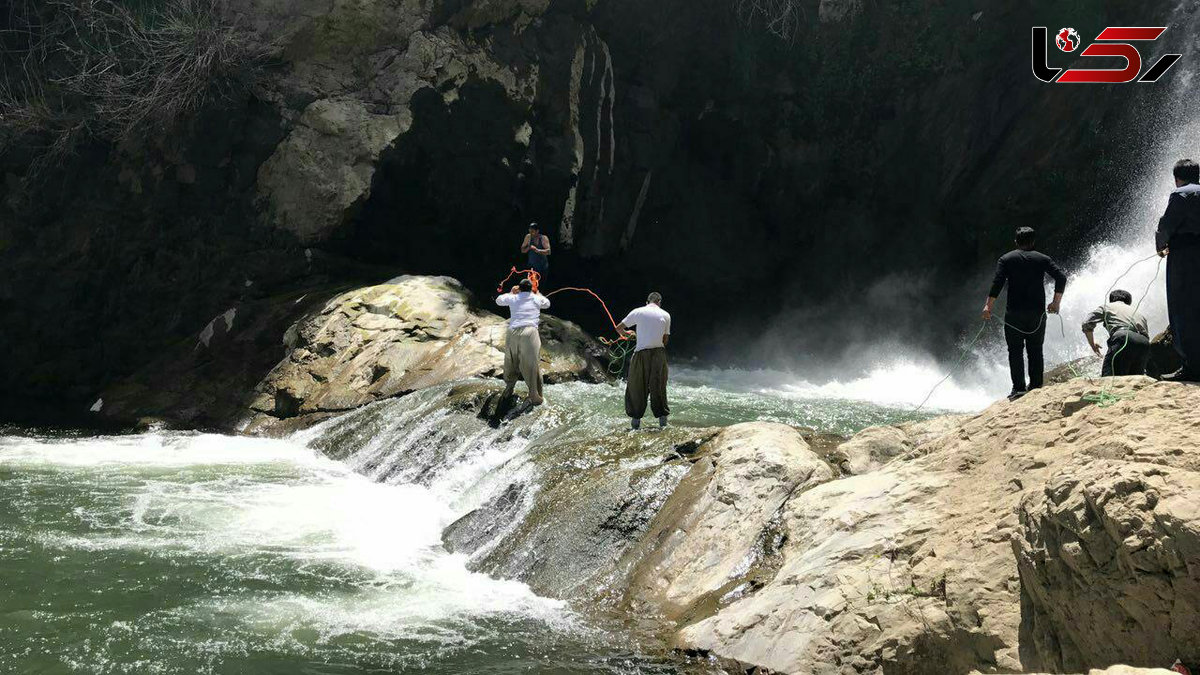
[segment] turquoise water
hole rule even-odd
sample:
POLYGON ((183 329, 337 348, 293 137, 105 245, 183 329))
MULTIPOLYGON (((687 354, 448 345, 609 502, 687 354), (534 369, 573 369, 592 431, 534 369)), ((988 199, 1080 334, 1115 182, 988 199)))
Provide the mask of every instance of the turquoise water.
MULTIPOLYGON (((617 620, 536 595, 521 583, 494 579, 468 570, 463 557, 446 553, 439 540, 444 527, 478 504, 481 484, 524 451, 523 439, 472 440, 483 448, 469 460, 450 457, 451 470, 422 481, 378 483, 312 449, 304 438, 269 440, 182 433, 97 437, 11 433, 0 437, 0 651, 4 673, 360 673, 383 672, 476 673, 712 673, 718 667, 671 654, 617 620)), ((870 424, 914 418, 902 409, 832 400, 808 400, 726 390, 682 377, 673 393, 676 424, 704 426, 765 418, 844 434, 870 424)), ((572 384, 550 387, 544 429, 579 438, 624 426, 620 388, 572 384)), ((403 442, 412 420, 400 422, 384 445, 403 442)))

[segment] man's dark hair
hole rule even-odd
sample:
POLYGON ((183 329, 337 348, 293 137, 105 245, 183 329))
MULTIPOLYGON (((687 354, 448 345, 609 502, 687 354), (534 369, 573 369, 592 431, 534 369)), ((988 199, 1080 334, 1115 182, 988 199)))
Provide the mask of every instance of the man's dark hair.
POLYGON ((1173 174, 1175 178, 1189 184, 1200 183, 1200 164, 1190 159, 1181 159, 1174 165, 1173 174))
POLYGON ((1036 243, 1037 238, 1035 229, 1028 227, 1021 227, 1016 230, 1015 237, 1015 241, 1018 246, 1024 249, 1032 248, 1036 243))
POLYGON ((536 222, 531 222, 528 227, 529 229, 534 230, 540 232, 540 227, 538 223, 536 222))
POLYGON ((1133 299, 1131 293, 1127 291, 1118 289, 1111 292, 1109 296, 1109 302, 1122 302, 1131 306, 1133 299))
POLYGON ((520 290, 524 292, 532 292, 533 288, 532 282, 527 278, 521 280, 518 285, 520 290))
POLYGON ((647 298, 647 302, 655 304, 661 306, 662 301, 662 297, 660 293, 656 292, 651 292, 647 298))

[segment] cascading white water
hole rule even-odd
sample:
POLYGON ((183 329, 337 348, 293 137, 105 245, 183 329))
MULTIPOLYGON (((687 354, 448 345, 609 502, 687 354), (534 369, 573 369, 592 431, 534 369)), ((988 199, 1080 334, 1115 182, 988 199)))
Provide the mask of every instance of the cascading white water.
MULTIPOLYGON (((1154 232, 1174 184, 1171 171, 1175 161, 1187 157, 1200 160, 1200 94, 1194 87, 1200 66, 1200 14, 1193 0, 1183 0, 1173 11, 1166 34, 1152 57, 1148 48, 1142 54, 1152 64, 1160 53, 1183 53, 1183 57, 1159 83, 1118 85, 1127 87, 1131 101, 1145 101, 1137 87, 1164 87, 1169 88, 1135 131, 1143 137, 1145 171, 1128 186, 1110 214, 1092 228, 1100 236, 1080 262, 1068 269, 1069 281, 1059 317, 1048 317, 1045 351, 1048 367, 1092 354, 1080 329, 1085 316, 1107 299, 1109 291, 1119 287, 1131 293, 1155 334, 1167 327, 1164 262, 1154 254, 1154 232)), ((918 405, 933 388, 926 409, 978 410, 1010 390, 1006 355, 998 321, 994 320, 961 363, 948 354, 942 358, 900 347, 878 348, 875 361, 862 376, 820 384, 792 380, 787 387, 804 396, 831 396, 896 405, 918 405), (933 390, 934 385, 952 370, 952 376, 933 390)), ((979 305, 973 303, 963 311, 974 314, 982 304, 982 290, 979 305)), ((974 326, 963 336, 963 345, 976 335, 974 326)), ((1096 340, 1103 346, 1105 332, 1099 328, 1096 340)))
MULTIPOLYGON (((1152 57, 1144 50, 1150 64, 1162 53, 1182 53, 1183 57, 1159 83, 1121 85, 1128 87, 1167 87, 1168 91, 1152 113, 1140 121, 1139 130, 1146 155, 1145 170, 1136 182, 1128 186, 1128 191, 1113 214, 1096 229, 1106 234, 1105 238, 1090 249, 1084 261, 1071 272, 1068 291, 1064 298, 1062 312, 1066 325, 1066 339, 1053 319, 1047 334, 1046 355, 1050 363, 1078 358, 1091 353, 1079 330, 1082 319, 1103 301, 1114 287, 1129 291, 1150 323, 1152 334, 1167 328, 1165 265, 1155 254, 1154 233, 1174 184, 1171 171, 1175 161, 1184 158, 1200 159, 1200 95, 1193 87, 1200 64, 1197 40, 1200 17, 1193 2, 1185 0, 1174 9, 1165 34, 1152 57)), ((1130 90, 1131 98, 1143 92, 1130 90)), ((1096 339, 1103 342, 1102 328, 1096 339)))

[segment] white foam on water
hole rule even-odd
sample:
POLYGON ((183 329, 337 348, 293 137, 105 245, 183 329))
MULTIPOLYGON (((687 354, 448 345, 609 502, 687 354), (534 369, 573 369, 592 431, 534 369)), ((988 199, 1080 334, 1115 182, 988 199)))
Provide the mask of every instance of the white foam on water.
MULTIPOLYGON (((266 557, 293 561, 289 569, 331 565, 358 580, 354 592, 331 595, 292 594, 265 599, 216 600, 188 610, 204 615, 218 609, 257 628, 304 625, 325 635, 358 632, 401 635, 436 622, 455 619, 468 623, 484 615, 503 614, 538 620, 562 629, 575 626, 575 619, 562 602, 539 597, 522 583, 495 579, 467 570, 465 558, 447 553, 441 546, 441 532, 459 513, 447 500, 448 495, 417 485, 383 485, 369 479, 295 442, 212 435, 166 434, 63 440, 0 437, 0 466, 66 476, 71 485, 117 493, 117 499, 102 500, 91 509, 76 507, 75 516, 95 527, 89 534, 48 533, 41 539, 48 546, 88 550, 153 549, 172 555, 215 555, 225 559, 266 557)), ((472 462, 480 479, 513 449, 501 447, 490 461, 472 462)), ((471 481, 459 471, 452 480, 460 486, 471 481)))
POLYGON ((971 372, 947 379, 934 389, 948 374, 931 356, 898 357, 879 361, 863 375, 821 382, 811 381, 798 374, 780 370, 698 369, 676 368, 672 375, 683 382, 713 387, 720 390, 752 393, 798 399, 819 399, 857 401, 898 408, 916 407, 934 390, 925 407, 930 410, 971 411, 982 409, 995 400, 995 373, 982 370, 978 364, 971 364, 971 372))

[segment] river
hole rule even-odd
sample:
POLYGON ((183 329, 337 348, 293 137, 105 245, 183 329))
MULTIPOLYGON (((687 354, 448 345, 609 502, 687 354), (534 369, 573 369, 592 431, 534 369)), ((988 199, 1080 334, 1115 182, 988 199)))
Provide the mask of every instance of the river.
MULTIPOLYGON (((0 662, 16 673, 350 673, 383 672, 471 673, 717 673, 717 665, 672 654, 642 628, 637 630, 611 613, 538 596, 527 585, 470 571, 467 556, 448 553, 441 543, 442 530, 521 475, 529 475, 549 448, 623 432, 620 388, 604 385, 567 384, 548 387, 548 409, 498 429, 440 406, 445 387, 382 403, 282 440, 171 432, 108 436, 7 429, 0 438, 0 625, 0 662)), ((766 418, 844 435, 871 424, 915 419, 909 407, 835 398, 846 390, 797 385, 781 374, 679 369, 673 391, 674 423, 687 428, 766 418)))

